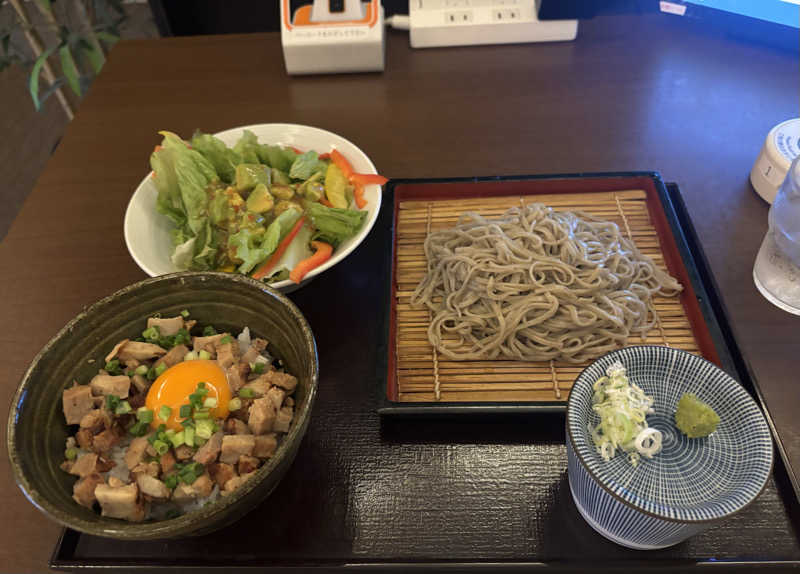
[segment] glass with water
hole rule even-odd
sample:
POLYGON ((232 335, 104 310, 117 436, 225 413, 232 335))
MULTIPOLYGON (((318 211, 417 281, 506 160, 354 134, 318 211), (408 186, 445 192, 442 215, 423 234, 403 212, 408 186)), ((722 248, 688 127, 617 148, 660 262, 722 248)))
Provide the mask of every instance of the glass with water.
POLYGON ((778 192, 769 212, 769 229, 763 241, 755 262, 753 273, 755 284, 763 295, 771 302, 784 310, 800 316, 800 155, 792 163, 785 179, 778 192))

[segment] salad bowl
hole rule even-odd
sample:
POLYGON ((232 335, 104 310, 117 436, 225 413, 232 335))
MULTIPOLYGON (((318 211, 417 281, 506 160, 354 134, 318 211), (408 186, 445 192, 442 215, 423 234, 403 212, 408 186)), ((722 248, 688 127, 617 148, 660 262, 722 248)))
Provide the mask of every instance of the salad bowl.
POLYGON ((646 345, 623 348, 604 355, 581 372, 572 388, 567 408, 566 424, 569 486, 580 515, 597 531, 617 544, 636 549, 655 549, 674 545, 716 524, 750 504, 763 490, 772 471, 773 449, 769 427, 760 409, 745 389, 722 369, 700 357, 676 348, 646 345), (643 457, 634 465, 627 454, 619 451, 606 460, 599 453, 591 430, 600 420, 593 408, 594 384, 617 362, 621 363, 631 384, 639 387, 653 400, 652 413, 646 415, 647 425, 662 434, 661 450, 649 458, 643 457), (685 393, 692 393, 716 412, 720 421, 714 432, 702 438, 689 438, 676 427, 675 414, 678 402, 685 393))
MULTIPOLYGON (((130 199, 124 219, 124 236, 129 253, 140 268, 151 277, 182 271, 173 262, 171 258, 174 248, 171 236, 173 223, 156 209, 158 191, 151 171, 143 178, 130 199)), ((356 173, 377 174, 374 164, 366 154, 354 144, 337 134, 318 128, 293 124, 274 123, 250 125, 234 128, 213 134, 231 148, 247 130, 254 133, 260 143, 291 147, 304 152, 313 150, 321 154, 336 149, 348 160, 356 173)), ((381 187, 376 184, 364 185, 364 197, 367 203, 363 209, 367 214, 359 232, 340 243, 326 262, 310 271, 299 284, 287 279, 269 283, 272 287, 284 292, 290 292, 340 262, 356 249, 369 233, 377 219, 381 202, 381 187)))

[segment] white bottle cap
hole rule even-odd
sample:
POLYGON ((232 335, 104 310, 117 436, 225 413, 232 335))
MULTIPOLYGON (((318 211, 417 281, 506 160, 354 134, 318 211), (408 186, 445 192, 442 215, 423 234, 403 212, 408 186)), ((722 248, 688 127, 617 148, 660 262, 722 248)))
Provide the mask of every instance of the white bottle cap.
POLYGON ((783 182, 792 162, 800 153, 800 118, 795 118, 781 123, 774 127, 769 133, 758 157, 750 173, 750 180, 755 191, 770 204, 773 202, 779 188, 783 182))

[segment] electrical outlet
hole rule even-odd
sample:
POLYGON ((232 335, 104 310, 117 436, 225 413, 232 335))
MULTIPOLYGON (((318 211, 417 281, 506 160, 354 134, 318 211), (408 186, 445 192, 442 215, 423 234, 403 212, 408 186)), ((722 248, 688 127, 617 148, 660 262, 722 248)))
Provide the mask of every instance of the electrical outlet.
POLYGON ((519 9, 494 9, 492 12, 493 20, 496 22, 517 22, 523 18, 519 9))
POLYGON ((472 12, 468 10, 465 11, 447 12, 444 15, 446 24, 464 24, 473 22, 472 12))
POLYGON ((577 20, 565 20, 539 21, 537 15, 538 0, 409 0, 409 20, 410 42, 412 47, 428 47, 485 44, 494 44, 575 40, 577 32, 577 20))

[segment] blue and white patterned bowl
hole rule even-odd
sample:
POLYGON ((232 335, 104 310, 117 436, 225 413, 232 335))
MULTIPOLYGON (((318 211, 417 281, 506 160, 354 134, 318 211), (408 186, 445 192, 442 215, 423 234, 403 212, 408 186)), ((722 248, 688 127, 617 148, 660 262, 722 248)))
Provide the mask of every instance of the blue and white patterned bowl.
POLYGON ((751 503, 762 491, 771 472, 773 457, 772 438, 763 414, 745 389, 729 375, 705 359, 674 348, 655 346, 637 346, 620 349, 605 355, 583 370, 575 382, 569 398, 566 420, 569 483, 573 498, 581 514, 594 529, 616 543, 635 549, 655 549, 674 545, 707 528, 751 503), (593 385, 616 360, 626 368, 628 378, 655 399, 653 414, 647 416, 647 423, 663 434, 663 449, 651 459, 642 457, 637 467, 631 465, 628 455, 620 451, 609 461, 604 461, 596 451, 587 424, 597 424, 599 418, 592 410, 593 385), (675 427, 674 414, 679 398, 686 392, 693 393, 713 408, 721 419, 717 430, 706 438, 689 439, 675 427))

